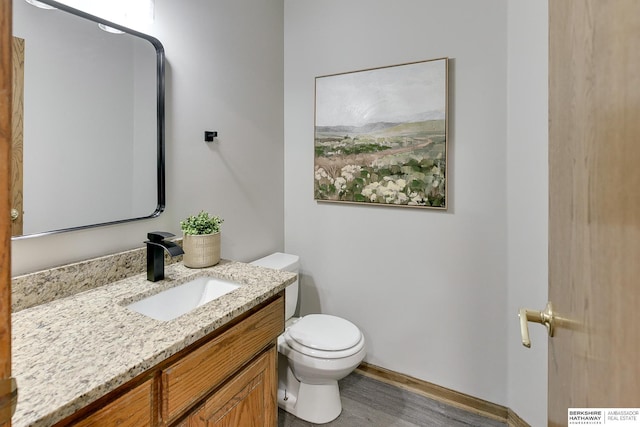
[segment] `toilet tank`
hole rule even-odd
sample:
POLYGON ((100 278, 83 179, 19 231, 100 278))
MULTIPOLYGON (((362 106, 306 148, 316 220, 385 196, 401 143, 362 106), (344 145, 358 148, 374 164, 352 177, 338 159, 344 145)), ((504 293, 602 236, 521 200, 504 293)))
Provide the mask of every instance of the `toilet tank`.
MULTIPOLYGON (((299 256, 295 255, 277 252, 249 263, 249 264, 264 267, 279 270, 289 271, 298 274, 299 270, 299 256)), ((285 321, 293 317, 297 306, 299 287, 299 279, 296 278, 295 282, 286 287, 285 292, 285 321)))

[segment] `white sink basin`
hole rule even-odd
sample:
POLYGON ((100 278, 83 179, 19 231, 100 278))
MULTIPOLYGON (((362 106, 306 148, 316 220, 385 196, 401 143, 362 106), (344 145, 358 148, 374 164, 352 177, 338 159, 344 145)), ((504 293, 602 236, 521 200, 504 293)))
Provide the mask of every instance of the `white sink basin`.
POLYGON ((238 288, 240 285, 225 280, 208 277, 201 277, 151 296, 139 301, 125 306, 129 309, 158 320, 165 321, 172 320, 224 295, 238 288))

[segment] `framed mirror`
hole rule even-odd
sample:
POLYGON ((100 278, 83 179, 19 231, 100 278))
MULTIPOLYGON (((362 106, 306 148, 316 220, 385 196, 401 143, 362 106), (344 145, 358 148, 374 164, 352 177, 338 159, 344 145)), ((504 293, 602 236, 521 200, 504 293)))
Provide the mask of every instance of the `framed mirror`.
POLYGON ((33 6, 24 0, 13 0, 14 76, 12 176, 14 239, 82 229, 156 217, 165 209, 164 163, 164 48, 157 39, 50 0, 39 2, 54 8, 45 9, 33 6))

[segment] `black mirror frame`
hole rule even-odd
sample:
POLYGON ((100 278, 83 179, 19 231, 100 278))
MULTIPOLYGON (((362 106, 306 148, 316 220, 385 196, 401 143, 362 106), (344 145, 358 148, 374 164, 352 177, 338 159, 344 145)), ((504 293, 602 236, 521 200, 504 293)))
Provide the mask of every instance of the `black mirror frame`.
POLYGON ((156 38, 68 6, 53 0, 39 0, 40 2, 71 14, 115 29, 123 32, 149 41, 156 50, 157 96, 157 203, 155 211, 147 216, 137 217, 66 228, 18 236, 12 236, 12 240, 17 240, 54 234, 65 232, 82 230, 99 227, 119 224, 148 219, 157 217, 164 211, 166 202, 165 195, 165 54, 163 44, 156 38))

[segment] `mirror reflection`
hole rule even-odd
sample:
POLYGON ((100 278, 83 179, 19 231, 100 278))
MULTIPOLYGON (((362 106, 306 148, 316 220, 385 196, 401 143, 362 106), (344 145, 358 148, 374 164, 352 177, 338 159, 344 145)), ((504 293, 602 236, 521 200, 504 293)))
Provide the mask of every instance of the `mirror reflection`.
POLYGON ((153 38, 116 26, 126 31, 123 35, 101 30, 91 16, 52 2, 47 2, 61 7, 47 10, 35 7, 22 0, 15 0, 13 4, 14 64, 14 94, 13 119, 14 148, 12 158, 14 204, 12 214, 15 236, 24 237, 158 216, 164 207, 163 122, 163 53, 161 44, 153 38))

